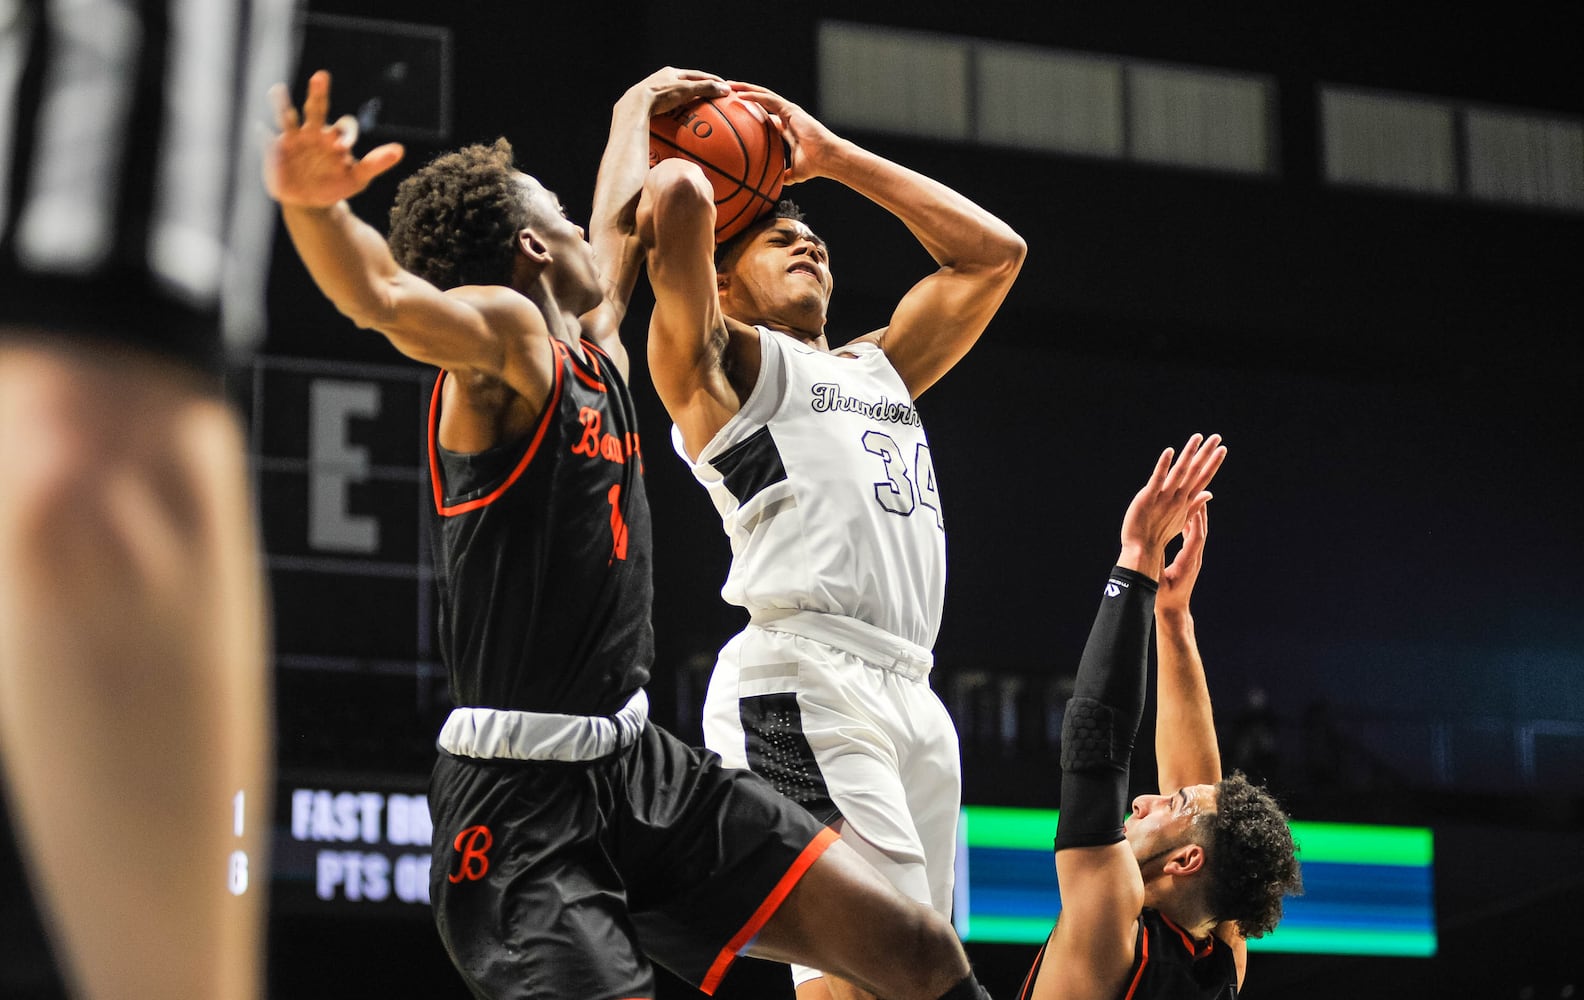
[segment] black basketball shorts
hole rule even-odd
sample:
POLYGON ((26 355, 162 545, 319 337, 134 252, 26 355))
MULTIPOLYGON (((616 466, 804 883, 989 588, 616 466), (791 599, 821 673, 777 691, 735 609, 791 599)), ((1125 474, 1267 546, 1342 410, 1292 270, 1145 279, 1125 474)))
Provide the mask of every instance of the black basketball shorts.
POLYGON ((646 725, 634 745, 592 762, 486 760, 440 753, 429 792, 434 831, 431 896, 442 942, 473 992, 479 997, 621 999, 654 997, 652 960, 711 994, 737 954, 744 950, 818 856, 836 839, 834 833, 750 772, 723 768, 715 754, 689 748, 657 726, 646 725))

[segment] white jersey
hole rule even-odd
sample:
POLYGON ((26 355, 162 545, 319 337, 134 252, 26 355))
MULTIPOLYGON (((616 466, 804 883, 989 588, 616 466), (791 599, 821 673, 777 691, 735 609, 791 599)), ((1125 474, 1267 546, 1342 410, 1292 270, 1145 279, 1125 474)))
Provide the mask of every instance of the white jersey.
MULTIPOLYGON (((840 355, 811 348, 786 335, 760 328, 761 364, 758 382, 742 408, 708 443, 691 469, 714 501, 732 545, 733 561, 722 594, 726 601, 754 612, 800 610, 851 617, 928 649, 932 647, 940 624, 945 578, 944 528, 929 447, 916 409, 900 376, 877 346, 865 343, 841 348, 840 355)), ((687 459, 678 430, 673 426, 673 446, 687 459)))

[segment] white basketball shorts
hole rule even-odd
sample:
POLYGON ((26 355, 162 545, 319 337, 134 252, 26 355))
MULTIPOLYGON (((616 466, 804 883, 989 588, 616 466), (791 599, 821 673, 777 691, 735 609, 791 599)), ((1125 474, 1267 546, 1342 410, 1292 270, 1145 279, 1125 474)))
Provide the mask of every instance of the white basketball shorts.
MULTIPOLYGON (((855 619, 810 612, 760 614, 722 649, 710 682, 704 710, 705 742, 728 766, 751 768, 824 822, 839 826, 843 838, 902 892, 950 918, 961 789, 960 756, 956 732, 948 712, 927 683, 932 657, 927 650, 855 619)), ((818 975, 817 971, 794 967, 794 980, 800 983, 818 975)))

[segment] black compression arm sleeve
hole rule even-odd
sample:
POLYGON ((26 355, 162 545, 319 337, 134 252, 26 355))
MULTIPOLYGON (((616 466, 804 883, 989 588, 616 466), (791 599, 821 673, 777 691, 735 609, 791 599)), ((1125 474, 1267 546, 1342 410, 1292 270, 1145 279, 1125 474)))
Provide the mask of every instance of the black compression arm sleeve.
POLYGON ((1157 584, 1145 575, 1120 567, 1113 568, 1076 675, 1074 694, 1066 707, 1061 738, 1061 810, 1055 849, 1112 844, 1124 839, 1120 823, 1126 811, 1130 758, 1142 716, 1147 678, 1147 654, 1157 584))

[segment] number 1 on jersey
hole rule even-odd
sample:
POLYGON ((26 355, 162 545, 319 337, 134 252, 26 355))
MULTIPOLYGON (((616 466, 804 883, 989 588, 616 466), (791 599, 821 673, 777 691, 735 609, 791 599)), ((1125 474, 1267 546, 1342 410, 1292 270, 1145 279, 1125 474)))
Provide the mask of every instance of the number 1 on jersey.
POLYGON ((620 509, 621 493, 621 483, 611 485, 607 495, 607 500, 611 507, 610 523, 613 539, 611 561, 627 559, 628 528, 620 509))

